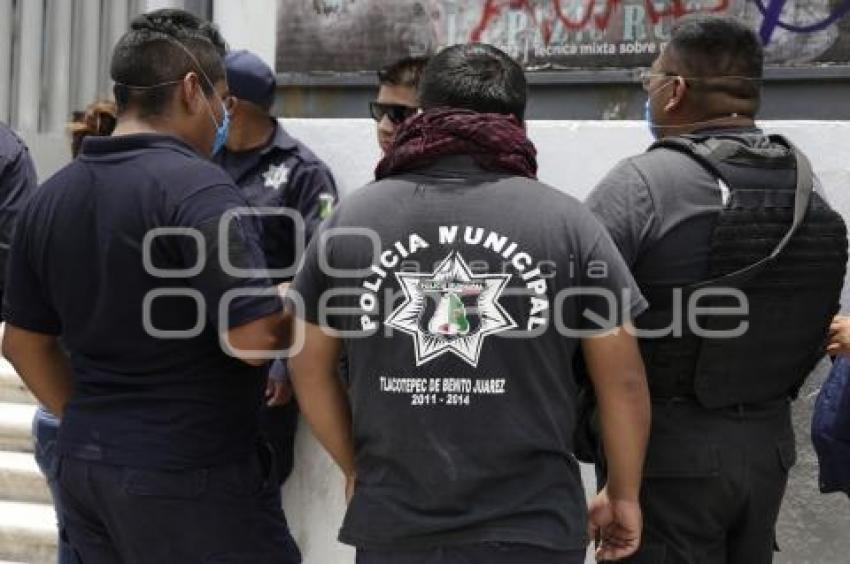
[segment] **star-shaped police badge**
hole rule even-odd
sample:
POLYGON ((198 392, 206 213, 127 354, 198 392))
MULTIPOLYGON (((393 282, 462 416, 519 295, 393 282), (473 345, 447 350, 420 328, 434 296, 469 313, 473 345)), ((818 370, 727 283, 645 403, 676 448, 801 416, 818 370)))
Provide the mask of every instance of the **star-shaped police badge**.
POLYGON ((385 324, 413 336, 417 367, 447 352, 451 352, 472 366, 476 368, 485 337, 518 327, 516 323, 498 302, 499 297, 511 278, 511 274, 473 274, 460 254, 453 252, 440 263, 433 273, 411 273, 397 272, 395 275, 405 295, 405 301, 390 314, 385 324))
POLYGON ((280 189, 281 185, 287 182, 289 173, 289 170, 284 163, 277 165, 271 164, 266 172, 262 174, 265 181, 263 186, 272 188, 276 190, 280 189))

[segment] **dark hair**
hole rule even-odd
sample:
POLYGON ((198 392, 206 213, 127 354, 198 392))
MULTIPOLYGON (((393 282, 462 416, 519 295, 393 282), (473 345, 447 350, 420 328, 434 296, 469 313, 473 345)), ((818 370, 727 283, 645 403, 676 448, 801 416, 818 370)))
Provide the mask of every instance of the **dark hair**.
POLYGON ((401 86, 410 87, 416 89, 418 86, 424 69, 429 60, 428 56, 419 56, 417 57, 406 57, 386 66, 377 72, 378 80, 380 85, 401 86))
POLYGON ((760 39, 751 28, 735 19, 728 17, 706 14, 694 14, 681 19, 674 24, 668 48, 682 67, 683 74, 698 79, 691 82, 691 87, 697 91, 721 91, 734 97, 756 102, 760 99, 761 81, 763 74, 763 49, 760 39))
POLYGON ((226 77, 222 59, 226 50, 226 44, 216 26, 185 11, 176 9, 163 9, 138 16, 130 23, 130 30, 121 37, 113 51, 110 71, 111 77, 116 83, 114 90, 119 114, 131 106, 137 110, 142 117, 161 114, 176 84, 163 84, 181 80, 186 74, 193 71, 199 74, 201 86, 205 94, 210 95, 213 90, 212 84, 226 77))
POLYGON ((523 122, 527 98, 527 84, 522 68, 504 52, 490 45, 477 43, 449 46, 433 57, 424 69, 419 90, 420 101, 423 109, 439 107, 461 108, 483 113, 495 113, 513 115, 523 122))
POLYGON ((117 112, 115 104, 110 101, 98 101, 87 106, 85 110, 73 112, 72 121, 68 126, 72 139, 72 157, 76 158, 80 150, 83 139, 89 136, 110 136, 117 125, 117 112))

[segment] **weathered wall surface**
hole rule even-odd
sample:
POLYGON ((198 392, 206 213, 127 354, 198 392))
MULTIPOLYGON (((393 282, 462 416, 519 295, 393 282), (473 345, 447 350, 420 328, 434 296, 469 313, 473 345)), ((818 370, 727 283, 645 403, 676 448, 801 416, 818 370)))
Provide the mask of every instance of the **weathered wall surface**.
POLYGON ((530 70, 580 68, 599 68, 647 66, 670 38, 670 29, 678 18, 693 13, 714 13, 734 17, 756 30, 766 47, 766 63, 782 65, 823 62, 847 62, 848 49, 847 3, 843 0, 720 0, 653 2, 646 0, 594 0, 566 2, 557 0, 397 0, 392 3, 381 0, 278 0, 277 70, 283 72, 348 71, 375 70, 400 57, 434 52, 446 46, 475 40, 496 45, 530 70))

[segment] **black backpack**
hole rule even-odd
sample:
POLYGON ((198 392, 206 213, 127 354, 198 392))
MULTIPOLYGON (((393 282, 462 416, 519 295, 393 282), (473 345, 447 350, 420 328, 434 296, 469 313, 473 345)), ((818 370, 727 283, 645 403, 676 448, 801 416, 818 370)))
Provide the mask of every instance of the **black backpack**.
MULTIPOLYGON (((715 288, 732 288, 744 292, 749 302, 748 331, 742 338, 709 340, 687 332, 682 336, 640 341, 653 397, 692 396, 705 407, 712 408, 768 401, 782 397, 794 396, 822 355, 831 318, 837 312, 847 259, 846 227, 842 218, 813 191, 814 175, 807 157, 781 136, 771 136, 771 141, 789 147, 796 162, 797 178, 794 190, 753 189, 730 182, 726 173, 729 160, 748 148, 736 141, 709 136, 690 135, 661 139, 649 149, 666 148, 686 153, 729 189, 728 198, 718 216, 712 235, 709 279, 682 289, 685 300, 696 291, 715 288)), ((577 456, 585 462, 597 461, 601 452, 596 440, 595 400, 587 377, 579 372, 582 383, 579 395, 579 419, 574 441, 577 456)), ((650 303, 650 310, 635 320, 639 327, 667 327, 671 288, 641 288, 650 303)), ((735 328, 741 318, 711 315, 702 317, 700 326, 715 331, 735 328)), ((704 306, 729 307, 728 299, 719 296, 699 302, 704 306)))

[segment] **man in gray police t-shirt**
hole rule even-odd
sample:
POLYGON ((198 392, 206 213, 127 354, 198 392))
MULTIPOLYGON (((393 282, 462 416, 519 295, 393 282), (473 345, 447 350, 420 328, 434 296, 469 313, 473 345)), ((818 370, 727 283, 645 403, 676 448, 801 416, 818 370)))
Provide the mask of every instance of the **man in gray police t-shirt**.
POLYGON ((462 561, 496 563, 583 563, 588 517, 578 464, 573 454, 577 383, 571 366, 581 344, 600 403, 602 425, 611 466, 609 487, 591 503, 591 527, 602 530, 601 557, 618 558, 638 548, 641 514, 636 502, 648 420, 648 395, 635 339, 625 331, 598 334, 623 325, 647 307, 604 228, 577 200, 535 181, 535 152, 521 124, 526 99, 523 71, 507 55, 488 45, 460 45, 439 53, 425 70, 421 85, 425 112, 405 123, 377 173, 381 180, 356 192, 342 204, 313 240, 294 286, 303 298, 307 344, 292 360, 293 381, 305 418, 347 476, 352 497, 339 539, 358 548, 358 562, 370 564, 462 561), (344 345, 349 360, 349 380, 344 387, 335 374, 337 354, 344 345), (465 103, 452 76, 471 77, 465 91, 476 94, 465 103), (493 92, 519 93, 492 100, 493 92))

